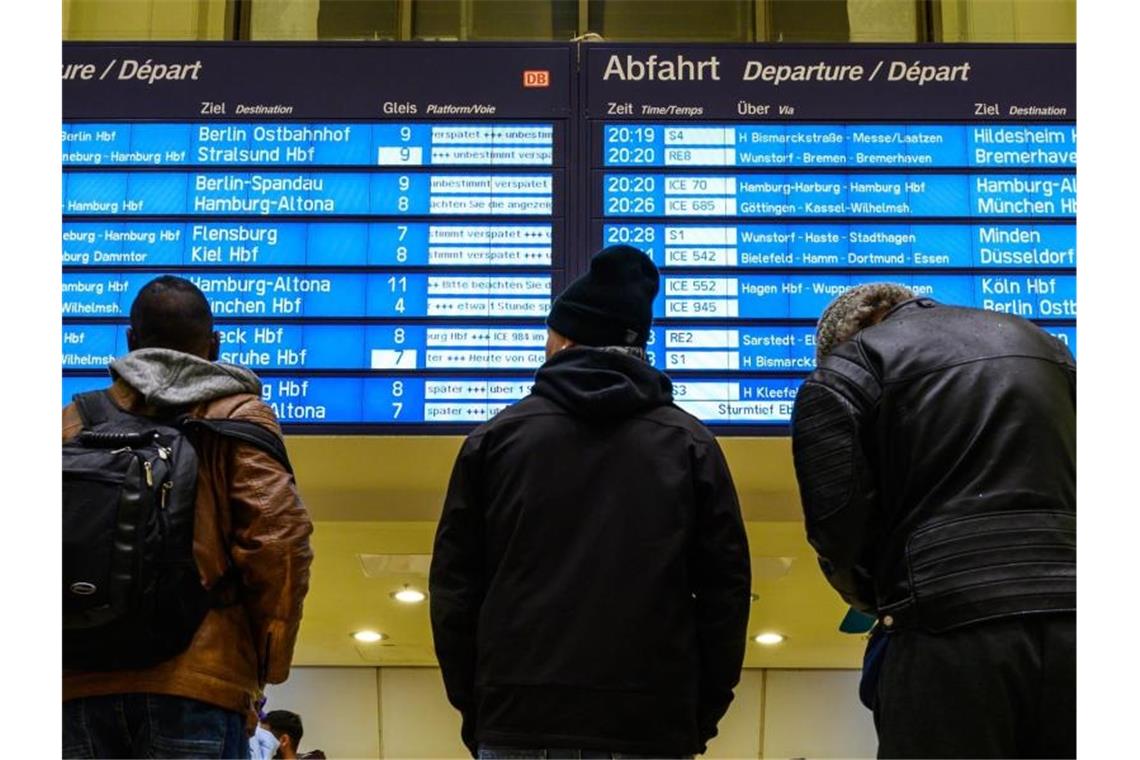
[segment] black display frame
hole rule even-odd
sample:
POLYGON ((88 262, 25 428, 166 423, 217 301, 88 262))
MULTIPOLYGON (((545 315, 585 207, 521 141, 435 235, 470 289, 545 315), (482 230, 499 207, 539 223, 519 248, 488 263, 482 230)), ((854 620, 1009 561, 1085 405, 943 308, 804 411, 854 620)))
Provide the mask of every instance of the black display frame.
MULTIPOLYGON (((559 102, 549 115, 528 113, 522 116, 510 111, 495 119, 512 123, 549 122, 555 123, 554 161, 550 171, 555 175, 561 172, 562 216, 556 211, 548 218, 497 216, 495 222, 535 223, 549 220, 556 228, 552 254, 556 260, 561 252, 561 268, 551 261, 552 296, 568 282, 588 269, 590 254, 599 247, 600 226, 609 220, 595 215, 596 178, 603 171, 646 171, 644 168, 627 170, 601 167, 599 147, 602 121, 630 123, 761 124, 806 123, 972 123, 996 121, 991 114, 964 115, 954 118, 935 108, 941 101, 926 97, 933 89, 921 90, 927 110, 923 116, 885 118, 881 109, 874 115, 845 101, 828 100, 828 107, 837 108, 847 102, 848 114, 858 115, 826 118, 812 112, 797 100, 795 114, 776 115, 760 120, 738 114, 736 118, 701 114, 702 119, 680 119, 655 115, 647 118, 621 119, 624 114, 598 114, 596 99, 605 98, 612 88, 591 78, 602 55, 648 52, 660 61, 672 56, 718 55, 745 53, 754 57, 776 56, 781 61, 806 60, 825 55, 834 60, 859 60, 875 53, 912 54, 918 61, 961 61, 964 56, 981 55, 987 62, 1021 55, 1030 60, 1034 53, 1063 60, 1049 72, 1028 72, 1024 66, 1005 65, 990 71, 991 80, 964 88, 956 87, 953 96, 960 99, 964 95, 987 103, 993 92, 1019 85, 1032 84, 1030 92, 1062 92, 1060 107, 1066 109, 1064 116, 1028 115, 1017 119, 1001 119, 1003 123, 1034 123, 1076 124, 1075 44, 795 44, 793 45, 723 43, 723 44, 683 43, 683 44, 514 42, 514 43, 435 43, 435 42, 309 43, 309 42, 227 42, 228 43, 138 42, 138 43, 77 42, 63 44, 65 67, 87 55, 125 50, 141 58, 185 52, 224 50, 217 55, 272 64, 273 50, 304 51, 317 61, 316 56, 329 55, 346 60, 354 56, 374 56, 376 59, 391 55, 434 61, 434 69, 447 69, 448 63, 463 54, 457 51, 483 50, 483 54, 501 56, 516 63, 530 49, 556 51, 567 63, 564 91, 553 98, 559 102)), ((64 120, 68 123, 124 121, 125 123, 204 121, 203 114, 172 116, 171 109, 184 102, 186 95, 155 97, 154 85, 165 85, 167 81, 146 82, 132 79, 110 94, 76 96, 84 82, 64 81, 64 120), (118 107, 120 96, 148 104, 143 118, 93 115, 92 110, 113 103, 118 107), (147 93, 140 101, 137 93, 147 93)), ((389 423, 285 423, 285 431, 294 434, 424 435, 470 433, 475 424, 411 423, 390 425, 389 423)), ((474 116, 441 117, 421 112, 350 117, 300 114, 287 117, 226 114, 225 122, 470 123, 485 120, 474 116)), ((718 435, 780 437, 788 435, 787 424, 708 424, 718 435)), ((412 370, 411 375, 427 377, 477 377, 520 381, 523 373, 513 370, 412 370)), ((756 378, 803 377, 807 373, 705 370, 697 372, 669 372, 679 379, 698 380, 712 374, 718 379, 726 375, 756 378)), ((536 167, 496 167, 496 168, 462 166, 402 168, 401 171, 461 173, 534 173, 536 167)), ((812 320, 786 320, 709 319, 689 326, 715 328, 756 324, 765 326, 811 326, 812 320)), ((258 370, 267 380, 284 376, 356 376, 387 375, 390 371, 258 370)), ((323 319, 322 323, 397 323, 446 325, 472 321, 423 317, 395 320, 387 318, 323 319)), ((726 223, 734 217, 641 218, 640 222, 696 225, 726 223)), ((490 90, 502 86, 507 90, 519 88, 488 76, 487 72, 461 69, 463 82, 476 81, 490 90)), ((530 267, 463 267, 454 274, 530 274, 530 267)), ((656 167, 654 173, 677 172, 679 174, 739 172, 739 167, 656 167)), ((692 92, 686 97, 723 99, 730 87, 711 88, 711 82, 690 83, 692 92)), ((1007 267, 1000 270, 1003 273, 1075 274, 1076 268, 1007 267)), ((400 217, 400 222, 487 223, 485 218, 400 217)), ((407 88, 415 86, 418 75, 384 83, 400 91, 393 99, 410 102, 407 88)), ((379 267, 279 267, 279 271, 370 271, 379 267)), ((524 322, 538 326, 538 320, 523 318, 477 318, 478 325, 492 326, 524 322)), ((639 82, 641 98, 661 97, 662 82, 639 82)), ((668 274, 725 275, 727 269, 703 268, 689 272, 686 268, 669 268, 668 274)), ((1001 223, 1068 224, 1065 219, 1000 219, 1001 223)), ((107 375, 103 370, 64 370, 65 377, 97 377, 107 375)), ((220 318, 219 325, 267 322, 266 318, 220 318)), ((1019 174, 1076 172, 1057 168, 1017 168, 1019 174)), ((857 271, 890 274, 914 271, 913 267, 887 267, 857 271)), ((820 100, 819 86, 801 87, 801 93, 794 97, 820 100)), ((965 223, 955 218, 914 218, 909 223, 965 223)), ((366 171, 361 167, 305 167, 305 171, 366 171)), ((834 218, 814 221, 816 224, 870 222, 870 219, 834 218)), ((319 217, 259 217, 258 221, 312 221, 319 217)), ((130 273, 176 271, 177 267, 129 268, 130 273)), ((391 217, 336 217, 345 221, 391 221, 391 217)), ((92 323, 92 317, 63 317, 63 323, 92 323)), ((754 270, 755 273, 788 274, 791 270, 777 268, 754 270)), ((68 171, 106 171, 108 167, 68 167, 68 171)), ((1076 320, 1042 320, 1057 326, 1075 326, 1076 320)), ((305 75, 298 75, 291 84, 303 93, 305 75)), ((813 273, 849 273, 847 268, 813 270, 813 273)), ((332 95, 327 92, 312 91, 319 104, 332 95)), ((146 217, 146 221, 187 220, 182 217, 146 217)), ((63 267, 63 271, 94 271, 94 267, 63 267)), ((667 319, 654 323, 667 328, 679 325, 667 319)), ((737 223, 765 223, 764 219, 738 219, 737 223)), ((189 165, 184 170, 202 170, 211 168, 203 165, 189 165)), ((946 274, 973 272, 974 270, 945 269, 946 274)), ((796 173, 790 166, 772 170, 783 173, 796 173)), ((409 267, 407 273, 438 270, 409 267)), ((272 322, 290 322, 290 317, 272 317, 272 322)), ((953 173, 971 173, 971 169, 946 169, 953 173)), ((210 267, 209 272, 233 271, 223 267, 210 267)), ((867 169, 867 173, 898 171, 888 169, 867 169)), ((242 78, 229 74, 230 87, 242 78)), ((226 164, 225 170, 237 171, 241 168, 226 164)), ((781 217, 780 222, 806 221, 781 217)), ((123 324, 121 317, 106 323, 123 324)), ((353 79, 350 87, 364 86, 353 79)), ((125 271, 114 266, 100 269, 125 271)), ((102 73, 104 58, 96 67, 102 73)), ((414 101, 421 108, 427 101, 414 101)), ((83 221, 86 217, 64 217, 83 221)))

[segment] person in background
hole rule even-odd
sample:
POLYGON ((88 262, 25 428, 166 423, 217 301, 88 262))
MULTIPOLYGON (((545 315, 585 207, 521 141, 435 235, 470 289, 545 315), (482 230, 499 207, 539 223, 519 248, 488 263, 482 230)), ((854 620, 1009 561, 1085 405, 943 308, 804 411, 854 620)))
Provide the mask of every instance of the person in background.
POLYGON ((649 364, 647 349, 659 273, 647 255, 628 246, 613 246, 593 256, 588 272, 567 287, 549 311, 545 364, 537 371, 532 393, 468 435, 456 459, 435 540, 430 575, 431 618, 435 646, 449 700, 462 714, 462 741, 481 758, 536 756, 561 750, 600 758, 615 753, 678 757, 704 752, 732 698, 744 658, 751 580, 748 544, 732 479, 717 441, 704 425, 674 404, 671 380, 649 364))
MULTIPOLYGON (((225 590, 228 598, 209 608, 186 650, 150 668, 119 670, 64 670, 62 680, 64 757, 116 757, 201 756, 249 758, 249 735, 255 724, 254 701, 266 683, 282 683, 288 676, 309 582, 311 522, 288 469, 263 449, 237 439, 213 437, 196 444, 199 471, 194 507, 193 554, 204 588, 225 590)), ((246 368, 216 362, 220 348, 208 301, 193 282, 164 275, 145 284, 132 304, 127 342, 130 352, 109 365, 113 381, 106 398, 118 409, 146 417, 184 413, 191 417, 251 421, 279 438, 280 429, 272 409, 261 400, 261 382, 246 368)), ((86 425, 74 402, 62 410, 62 438, 66 442, 77 437, 86 425)))
POLYGON ((301 718, 297 713, 285 710, 274 710, 266 714, 262 720, 262 726, 272 734, 278 741, 278 748, 274 757, 283 760, 293 760, 298 757, 302 760, 319 760, 325 758, 325 753, 320 750, 314 750, 307 753, 299 753, 300 745, 303 735, 303 726, 301 718))
POLYGON ((255 733, 250 739, 250 756, 251 760, 271 760, 277 756, 280 742, 272 733, 260 723, 255 729, 255 733))
POLYGON ((892 283, 856 286, 829 305, 818 322, 817 369, 803 382, 792 416, 793 453, 809 539, 827 579, 849 604, 878 618, 869 646, 862 694, 873 709, 881 757, 1075 757, 1076 614, 1075 362, 1064 344, 1030 322, 1010 314, 946 306, 892 283))
POLYGON ((258 723, 253 734, 250 738, 250 760, 272 760, 276 755, 280 742, 264 725, 265 717, 264 708, 267 701, 266 695, 262 695, 256 702, 256 708, 258 716, 258 723))

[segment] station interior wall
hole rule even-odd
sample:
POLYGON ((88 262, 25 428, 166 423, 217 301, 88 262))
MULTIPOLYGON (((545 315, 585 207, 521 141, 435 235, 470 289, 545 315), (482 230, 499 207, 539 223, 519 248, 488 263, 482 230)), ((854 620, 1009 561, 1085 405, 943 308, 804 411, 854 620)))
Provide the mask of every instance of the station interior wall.
POLYGON ((231 0, 62 0, 63 40, 152 40, 211 41, 235 39, 261 40, 372 39, 462 39, 567 40, 576 33, 599 29, 608 41, 819 42, 1071 43, 1076 41, 1076 0, 707 0, 672 0, 647 13, 656 0, 418 0, 323 0, 327 11, 336 3, 359 16, 334 26, 321 20, 322 0, 247 0, 248 12, 235 22, 236 4, 231 0))
MULTIPOLYGON (((469 756, 460 740, 460 720, 457 712, 447 703, 438 668, 343 668, 297 667, 284 685, 268 687, 266 709, 289 709, 302 715, 304 728, 301 750, 321 749, 330 757, 435 758, 469 756)), ((877 745, 871 714, 856 699, 859 672, 848 670, 751 669, 743 672, 734 700, 704 758, 874 758, 877 745)))

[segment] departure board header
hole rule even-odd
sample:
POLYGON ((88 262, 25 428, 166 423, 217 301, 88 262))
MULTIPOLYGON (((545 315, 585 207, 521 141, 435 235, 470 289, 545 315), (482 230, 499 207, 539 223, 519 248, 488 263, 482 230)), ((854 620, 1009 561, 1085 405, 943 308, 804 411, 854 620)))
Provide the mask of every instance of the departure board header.
POLYGON ((753 45, 745 47, 610 45, 590 45, 586 50, 586 110, 589 117, 616 120, 670 119, 681 120, 736 118, 785 121, 824 119, 903 119, 1075 121, 1075 46, 974 47, 970 46, 825 46, 753 45))
POLYGON ((63 119, 117 118, 148 119, 268 119, 272 120, 402 118, 452 119, 551 118, 570 116, 571 104, 568 94, 572 89, 571 48, 565 45, 482 46, 459 44, 376 43, 327 45, 259 43, 114 45, 71 43, 63 46, 63 119))

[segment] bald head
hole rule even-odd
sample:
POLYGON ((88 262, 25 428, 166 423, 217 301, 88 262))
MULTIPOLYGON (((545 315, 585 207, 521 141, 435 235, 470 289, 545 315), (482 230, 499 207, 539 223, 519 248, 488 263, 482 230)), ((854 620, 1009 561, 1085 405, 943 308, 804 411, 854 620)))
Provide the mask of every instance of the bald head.
POLYGON ((128 346, 132 351, 144 348, 163 348, 192 354, 212 361, 218 359, 219 337, 213 330, 213 320, 209 304, 203 293, 191 282, 182 278, 166 275, 152 280, 142 288, 131 306, 128 346))
POLYGON ((893 307, 918 296, 909 288, 893 283, 882 282, 860 285, 846 291, 830 303, 821 316, 817 328, 816 359, 821 361, 839 344, 850 339, 861 330, 880 322, 893 307))

